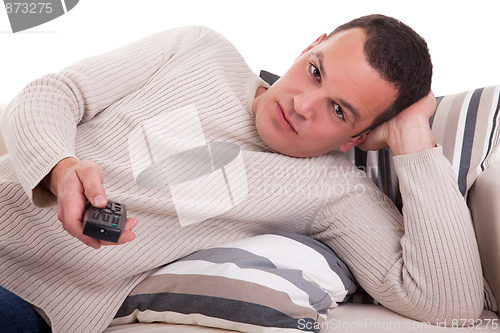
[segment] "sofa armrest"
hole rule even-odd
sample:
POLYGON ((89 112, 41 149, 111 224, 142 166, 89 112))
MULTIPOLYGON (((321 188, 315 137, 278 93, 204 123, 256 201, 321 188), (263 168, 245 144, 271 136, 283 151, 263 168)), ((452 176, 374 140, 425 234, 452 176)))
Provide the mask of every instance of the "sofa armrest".
POLYGON ((498 159, 480 174, 469 192, 468 199, 468 203, 474 223, 482 264, 484 277, 489 284, 497 301, 497 309, 500 305, 500 261, 497 259, 500 258, 500 206, 498 203, 500 200, 500 160, 498 159))
POLYGON ((4 143, 3 138, 1 134, 1 131, 0 134, 0 157, 6 154, 7 152, 7 150, 4 143))

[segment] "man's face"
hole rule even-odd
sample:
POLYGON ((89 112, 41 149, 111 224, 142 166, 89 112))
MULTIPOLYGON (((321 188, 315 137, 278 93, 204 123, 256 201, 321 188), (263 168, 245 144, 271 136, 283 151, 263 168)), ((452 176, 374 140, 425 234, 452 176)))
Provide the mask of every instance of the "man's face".
POLYGON ((397 93, 395 86, 381 78, 377 71, 368 64, 363 51, 365 36, 363 29, 356 28, 337 33, 321 43, 324 35, 308 47, 285 74, 265 92, 254 99, 253 108, 256 118, 257 131, 264 142, 271 148, 283 154, 298 157, 306 157, 317 156, 339 148, 344 151, 364 141, 364 134, 355 138, 351 137, 360 133, 371 125, 374 119, 393 103, 397 93))

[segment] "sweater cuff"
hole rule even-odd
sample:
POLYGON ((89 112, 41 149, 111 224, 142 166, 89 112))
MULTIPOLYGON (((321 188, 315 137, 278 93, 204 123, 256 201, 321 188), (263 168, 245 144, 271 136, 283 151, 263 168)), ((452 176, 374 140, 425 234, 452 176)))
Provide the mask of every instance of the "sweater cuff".
POLYGON ((459 193, 458 188, 457 177, 449 161, 443 154, 441 145, 415 154, 394 156, 394 162, 395 170, 399 180, 400 191, 403 198, 410 193, 427 188, 432 188, 431 192, 437 189, 442 189, 437 192, 447 191, 451 191, 459 193))
POLYGON ((48 175, 57 164, 61 160, 68 157, 72 157, 78 159, 74 154, 63 154, 64 157, 53 157, 52 162, 47 164, 48 169, 41 169, 46 171, 40 173, 44 175, 42 177, 38 177, 36 183, 25 185, 31 189, 26 191, 30 199, 35 206, 44 208, 45 207, 49 207, 57 204, 57 197, 51 192, 41 184, 42 180, 48 175))
POLYGON ((405 155, 400 155, 394 156, 394 163, 399 166, 419 164, 422 163, 426 163, 430 161, 438 159, 443 156, 442 148, 439 144, 435 147, 416 153, 405 155))

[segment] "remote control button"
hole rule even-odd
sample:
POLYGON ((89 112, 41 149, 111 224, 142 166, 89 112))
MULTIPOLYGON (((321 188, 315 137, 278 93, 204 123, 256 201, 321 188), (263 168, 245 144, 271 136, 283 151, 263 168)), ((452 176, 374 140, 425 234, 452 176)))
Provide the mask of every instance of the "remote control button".
POLYGON ((110 200, 104 208, 89 206, 85 209, 84 217, 88 217, 83 229, 83 234, 99 239, 112 242, 118 242, 120 236, 125 226, 126 214, 126 204, 120 204, 110 200))

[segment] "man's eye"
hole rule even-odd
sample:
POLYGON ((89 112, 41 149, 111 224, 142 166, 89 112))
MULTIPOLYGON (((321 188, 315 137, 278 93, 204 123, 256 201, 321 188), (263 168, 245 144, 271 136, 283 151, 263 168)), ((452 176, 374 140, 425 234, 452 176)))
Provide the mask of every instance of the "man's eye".
POLYGON ((311 74, 315 79, 320 80, 321 78, 321 74, 319 70, 315 65, 311 64, 310 65, 310 72, 311 74))
POLYGON ((339 104, 333 103, 334 112, 336 116, 342 120, 345 120, 344 112, 342 108, 339 104))

